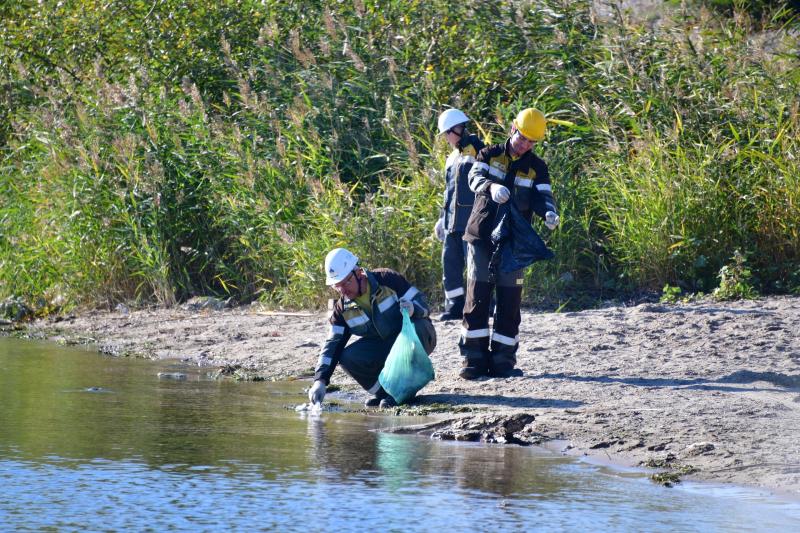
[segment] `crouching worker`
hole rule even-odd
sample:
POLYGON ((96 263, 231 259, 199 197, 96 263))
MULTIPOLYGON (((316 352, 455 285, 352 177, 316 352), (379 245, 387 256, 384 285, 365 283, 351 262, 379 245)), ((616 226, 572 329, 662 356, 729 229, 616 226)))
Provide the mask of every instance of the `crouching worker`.
POLYGON ((329 252, 325 260, 326 284, 334 288, 341 296, 335 301, 329 320, 330 328, 315 369, 315 382, 309 390, 309 400, 313 403, 321 403, 337 363, 362 387, 372 395, 364 404, 368 407, 393 407, 397 403, 380 385, 378 378, 387 357, 402 327, 401 309, 406 309, 415 327, 416 332, 426 352, 430 354, 436 346, 436 336, 424 295, 403 276, 393 270, 382 268, 370 270, 358 266, 358 258, 346 249, 338 248, 329 252), (361 337, 348 345, 352 335, 361 337))

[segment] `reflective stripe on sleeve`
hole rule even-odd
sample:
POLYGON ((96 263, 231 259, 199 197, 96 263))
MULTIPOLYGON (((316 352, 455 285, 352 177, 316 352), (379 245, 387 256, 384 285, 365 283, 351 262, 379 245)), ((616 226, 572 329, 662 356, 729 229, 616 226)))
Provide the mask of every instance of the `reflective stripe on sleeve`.
POLYGON ((329 366, 332 362, 332 358, 328 356, 328 357, 320 355, 319 359, 318 360, 316 369, 317 368, 318 369, 324 366, 329 366))
POLYGON ((539 191, 547 191, 552 192, 552 188, 550 184, 537 184, 535 188, 539 191))
POLYGON ((471 168, 470 174, 476 173, 481 171, 485 172, 489 171, 489 165, 483 162, 476 161, 473 165, 472 170, 471 168))
POLYGON ((347 320, 348 326, 352 328, 368 323, 370 321, 369 317, 365 314, 361 314, 347 320))
POLYGON ((407 292, 399 299, 406 301, 411 301, 419 292, 419 291, 416 287, 412 286, 407 290, 407 292))
POLYGON ((492 176, 502 179, 505 178, 505 172, 495 167, 489 167, 488 169, 488 173, 492 176))
POLYGON ((328 334, 327 339, 331 339, 337 336, 343 335, 345 330, 343 326, 331 325, 328 334))
POLYGON ((518 341, 518 337, 513 338, 511 337, 505 336, 496 332, 492 333, 492 340, 496 342, 511 346, 515 346, 518 341))
POLYGON ((391 294, 391 295, 378 303, 378 307, 379 311, 383 313, 393 305, 397 300, 396 294, 391 294))
POLYGON ((449 299, 457 297, 463 295, 465 291, 463 287, 459 287, 457 288, 449 291, 445 291, 445 296, 449 299))

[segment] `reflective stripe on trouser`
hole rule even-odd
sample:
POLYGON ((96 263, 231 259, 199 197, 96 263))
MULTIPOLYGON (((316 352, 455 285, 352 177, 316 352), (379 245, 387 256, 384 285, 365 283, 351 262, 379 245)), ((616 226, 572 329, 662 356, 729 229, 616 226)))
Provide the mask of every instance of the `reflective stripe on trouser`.
POLYGON ((517 336, 519 332, 523 271, 519 270, 508 273, 497 272, 495 284, 489 283, 489 263, 491 258, 489 248, 481 243, 469 243, 467 257, 467 292, 463 324, 465 332, 462 336, 462 355, 468 358, 477 350, 489 351, 489 336, 474 337, 475 333, 488 329, 492 292, 496 293, 496 303, 491 346, 492 364, 512 365, 516 364, 516 353, 518 345, 517 336))
POLYGON ((480 336, 468 336, 463 333, 459 341, 459 349, 463 358, 462 367, 473 367, 487 369, 490 363, 489 342, 488 329, 487 329, 484 336, 481 331, 471 333, 476 333, 480 336))
POLYGON ((506 371, 514 368, 517 362, 516 355, 518 346, 518 342, 516 338, 510 338, 500 335, 495 331, 492 336, 491 343, 491 362, 492 368, 496 371, 506 371))
POLYGON ((443 245, 442 254, 443 285, 445 294, 445 311, 449 311, 452 308, 454 301, 460 298, 462 302, 465 294, 464 275, 464 270, 466 263, 466 243, 463 239, 463 232, 453 232, 446 235, 443 245))
MULTIPOLYGON (((379 388, 378 377, 382 369, 396 337, 390 339, 368 338, 362 337, 344 348, 339 363, 343 370, 355 380, 363 388, 374 395, 379 388)), ((431 319, 424 319, 412 320, 417 334, 426 352, 430 354, 436 346, 436 334, 431 319)))

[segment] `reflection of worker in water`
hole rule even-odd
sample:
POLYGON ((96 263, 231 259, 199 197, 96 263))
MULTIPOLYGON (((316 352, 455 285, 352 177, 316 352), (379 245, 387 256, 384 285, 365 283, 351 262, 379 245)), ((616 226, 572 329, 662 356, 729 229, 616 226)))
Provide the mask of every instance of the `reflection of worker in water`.
POLYGON ((419 478, 420 473, 431 474, 426 467, 427 455, 419 438, 413 435, 399 435, 387 433, 379 433, 377 441, 377 464, 384 477, 385 484, 391 488, 396 489, 411 484, 416 484, 419 478))
POLYGON ((407 488, 426 492, 443 490, 451 494, 453 485, 466 490, 463 498, 474 498, 477 491, 484 500, 493 496, 504 498, 534 492, 538 495, 582 489, 587 481, 586 476, 579 473, 572 475, 560 468, 562 464, 571 462, 571 459, 548 454, 543 456, 528 448, 516 446, 490 446, 421 439, 414 435, 401 435, 369 430, 366 423, 339 423, 330 417, 310 417, 308 421, 309 459, 318 470, 337 474, 343 481, 355 478, 366 485, 391 489, 407 488))
POLYGON ((377 441, 380 435, 359 424, 352 425, 348 424, 332 423, 332 419, 327 417, 310 417, 308 421, 309 455, 312 462, 321 470, 332 470, 340 474, 344 480, 367 471, 372 472, 378 470, 377 449, 377 441))
POLYGON ((570 463, 571 459, 547 454, 543 456, 526 447, 502 445, 477 445, 449 442, 430 442, 431 448, 423 464, 428 465, 434 475, 440 476, 446 473, 453 476, 453 484, 471 493, 475 491, 504 498, 533 493, 540 495, 560 492, 573 486, 585 482, 585 476, 566 476, 559 468, 562 463, 570 463))
POLYGON ((393 407, 397 403, 380 385, 378 378, 393 344, 402 328, 402 309, 407 311, 426 353, 430 354, 436 346, 436 333, 429 318, 429 310, 424 295, 401 274, 386 268, 368 270, 359 266, 357 257, 347 249, 339 248, 330 251, 325 260, 326 283, 342 295, 334 304, 330 319, 330 330, 323 346, 315 372, 315 381, 309 391, 309 399, 313 404, 321 403, 337 363, 367 391, 373 396, 364 403, 368 407, 393 407), (352 335, 360 336, 358 340, 348 345, 348 341, 352 335))
POLYGON ((310 417, 308 421, 309 455, 313 463, 321 469, 336 471, 344 480, 370 471, 369 478, 376 483, 394 488, 417 481, 420 473, 435 473, 425 471, 425 464, 428 458, 428 442, 409 435, 397 435, 376 431, 358 424, 325 424, 331 420, 323 417, 310 417))

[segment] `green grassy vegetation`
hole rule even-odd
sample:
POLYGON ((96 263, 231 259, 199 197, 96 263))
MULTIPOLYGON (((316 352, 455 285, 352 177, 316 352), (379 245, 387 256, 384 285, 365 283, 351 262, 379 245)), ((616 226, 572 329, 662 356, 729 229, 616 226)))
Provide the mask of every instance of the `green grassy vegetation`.
POLYGON ((587 3, 551 0, 480 2, 365 0, 345 3, 223 0, 210 5, 196 0, 123 1, 119 0, 18 1, 0 6, 0 282, 0 297, 16 296, 47 310, 80 304, 113 306, 117 302, 172 304, 202 293, 292 307, 322 307, 329 296, 321 266, 326 251, 339 245, 353 249, 367 266, 388 266, 405 273, 434 300, 440 298, 439 244, 430 236, 440 200, 446 145, 435 137, 436 115, 450 104, 464 109, 488 142, 502 141, 517 110, 534 105, 558 121, 536 150, 549 164, 563 225, 552 235, 536 222, 558 258, 531 268, 526 279, 528 303, 564 308, 668 285, 708 293, 720 285, 722 268, 741 273, 734 253, 746 258, 747 280, 728 294, 800 292, 800 68, 796 19, 789 11, 760 4, 752 16, 736 2, 727 14, 697 8, 651 28, 622 19, 598 24, 587 3), (769 34, 770 51, 754 43, 769 34))

